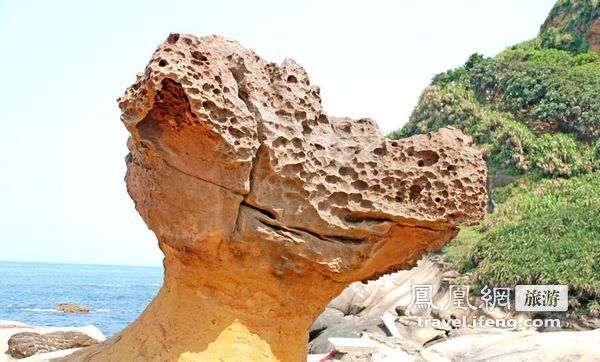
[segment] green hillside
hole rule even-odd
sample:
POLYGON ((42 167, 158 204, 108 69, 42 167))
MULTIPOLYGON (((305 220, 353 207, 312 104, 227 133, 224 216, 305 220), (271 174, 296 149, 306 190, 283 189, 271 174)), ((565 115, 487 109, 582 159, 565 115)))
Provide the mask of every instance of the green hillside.
POLYGON ((596 0, 584 0, 574 1, 564 0, 556 3, 540 30, 540 38, 544 47, 560 49, 566 50, 575 53, 579 53, 591 50, 599 51, 600 47, 600 1, 596 0))
POLYGON ((600 16, 598 1, 560 1, 555 5, 536 38, 508 48, 496 56, 488 58, 478 54, 471 55, 463 66, 436 75, 421 97, 407 124, 387 137, 398 138, 429 132, 449 124, 471 135, 487 161, 489 174, 513 181, 507 186, 497 187, 490 181, 491 195, 495 208, 481 226, 465 229, 445 250, 446 256, 463 272, 472 271, 480 281, 496 286, 513 286, 518 283, 569 284, 575 296, 590 308, 597 308, 600 295, 600 58, 590 43, 600 16))
POLYGON ((400 130, 389 134, 393 139, 431 131, 447 125, 452 125, 472 135, 486 156, 492 173, 498 170, 512 174, 532 174, 568 177, 600 169, 600 57, 595 53, 572 54, 562 50, 541 47, 539 38, 512 47, 490 59, 474 53, 463 66, 437 75, 430 86, 424 91, 408 123, 400 130))

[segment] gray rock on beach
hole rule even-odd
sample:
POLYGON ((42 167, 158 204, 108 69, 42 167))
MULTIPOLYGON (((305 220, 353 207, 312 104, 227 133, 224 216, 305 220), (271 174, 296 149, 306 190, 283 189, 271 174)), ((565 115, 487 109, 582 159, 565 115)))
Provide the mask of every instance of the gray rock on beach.
POLYGON ((99 341, 82 332, 76 331, 58 331, 44 334, 33 332, 23 332, 12 335, 8 341, 8 350, 10 355, 16 358, 22 358, 31 356, 37 354, 73 348, 86 347, 97 343, 99 341))
POLYGON ((100 341, 104 341, 105 337, 99 329, 92 325, 88 325, 79 327, 56 327, 34 326, 14 321, 0 320, 0 362, 14 362, 18 361, 27 362, 35 362, 53 360, 53 359, 63 357, 75 351, 85 344, 86 339, 100 341), (29 341, 29 343, 35 343, 29 347, 22 345, 14 348, 25 351, 26 348, 32 350, 37 350, 36 354, 26 357, 15 357, 9 349, 9 339, 12 339, 11 345, 18 340, 22 343, 29 341), (61 347, 67 349, 55 349, 44 347, 38 343, 38 337, 31 338, 19 337, 15 336, 23 333, 40 335, 47 339, 50 333, 53 341, 43 341, 49 346, 61 347), (58 337, 71 340, 67 343, 61 343, 58 337), (79 333, 83 334, 86 338, 79 336, 79 333), (43 352, 47 350, 52 350, 52 352, 43 352), (57 335, 56 331, 62 333, 57 335))

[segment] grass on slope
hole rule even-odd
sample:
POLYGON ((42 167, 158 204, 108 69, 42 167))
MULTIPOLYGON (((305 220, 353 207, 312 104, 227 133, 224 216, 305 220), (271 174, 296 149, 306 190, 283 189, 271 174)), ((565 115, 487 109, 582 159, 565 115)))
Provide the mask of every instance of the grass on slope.
POLYGON ((490 285, 512 287, 517 284, 567 284, 576 295, 585 299, 600 297, 600 173, 592 173, 569 179, 546 179, 517 186, 509 186, 511 195, 504 203, 498 206, 495 213, 489 215, 482 226, 463 229, 457 238, 444 249, 448 259, 462 272, 473 271, 482 282, 490 285))

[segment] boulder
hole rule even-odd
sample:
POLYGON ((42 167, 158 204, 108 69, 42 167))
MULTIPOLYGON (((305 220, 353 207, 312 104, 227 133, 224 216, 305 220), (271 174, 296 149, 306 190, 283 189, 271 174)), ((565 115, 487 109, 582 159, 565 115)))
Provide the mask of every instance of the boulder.
MULTIPOLYGON (((53 332, 77 331, 89 336, 98 341, 104 341, 105 337, 99 329, 92 325, 76 327, 71 326, 59 327, 35 326, 15 321, 5 320, 0 320, 0 346, 5 346, 0 355, 0 362, 11 362, 17 360, 10 353, 8 349, 8 340, 13 336, 22 332, 33 332, 37 334, 47 334, 53 332)), ((74 348, 64 349, 51 352, 43 352, 24 358, 17 358, 21 361, 33 362, 36 361, 45 361, 64 356, 74 352, 81 348, 75 347, 74 348)))
POLYGON ((22 332, 12 335, 8 340, 8 350, 10 355, 16 358, 23 358, 42 353, 52 352, 66 349, 90 346, 98 343, 98 341, 84 333, 77 331, 57 331, 43 334, 32 332, 22 332))
POLYGON ((90 311, 89 307, 83 306, 79 306, 69 303, 59 303, 55 308, 55 310, 62 312, 69 313, 89 313, 90 311))
POLYGON ((129 132, 126 187, 146 225, 155 233, 164 256, 165 282, 155 299, 135 322, 110 340, 69 355, 70 360, 103 361, 164 360, 265 360, 306 361, 309 327, 330 301, 353 281, 368 280, 396 270, 411 268, 423 254, 440 247, 457 235, 459 224, 472 225, 483 219, 487 197, 485 192, 486 166, 479 151, 472 146, 472 139, 453 127, 401 140, 386 140, 373 120, 329 117, 322 108, 319 88, 311 83, 304 69, 288 58, 280 65, 269 63, 236 42, 219 36, 198 37, 172 33, 154 54, 146 68, 119 100, 123 122, 129 132))
MULTIPOLYGON (((309 349, 310 353, 326 353, 330 351, 328 340, 332 337, 343 337, 356 338, 369 331, 371 335, 385 337, 391 333, 383 327, 381 317, 387 313, 400 315, 399 322, 411 321, 413 317, 404 317, 405 312, 411 315, 421 310, 407 308, 412 300, 412 284, 431 285, 434 292, 438 291, 442 282, 443 273, 435 262, 426 257, 419 261, 416 267, 410 270, 399 271, 365 283, 356 282, 347 287, 340 295, 333 299, 311 327, 309 349)), ((421 346, 446 333, 432 328, 418 328, 415 321, 411 323, 396 323, 396 327, 404 340, 408 340, 421 346)), ((422 310, 429 317, 430 311, 422 310)))

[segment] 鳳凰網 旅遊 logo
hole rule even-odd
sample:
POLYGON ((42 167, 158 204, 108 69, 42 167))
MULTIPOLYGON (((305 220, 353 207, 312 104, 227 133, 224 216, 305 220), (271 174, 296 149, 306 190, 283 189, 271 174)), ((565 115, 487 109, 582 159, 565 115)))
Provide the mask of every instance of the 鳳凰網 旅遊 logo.
POLYGON ((514 289, 497 287, 491 288, 486 285, 480 290, 479 303, 474 306, 470 300, 469 285, 449 285, 449 300, 443 305, 434 304, 432 285, 412 285, 412 298, 408 308, 417 309, 454 309, 473 310, 481 308, 489 310, 499 307, 508 310, 514 310, 518 312, 536 311, 541 312, 563 312, 568 310, 568 285, 517 285, 514 289), (514 305, 510 299, 514 298, 514 305))

